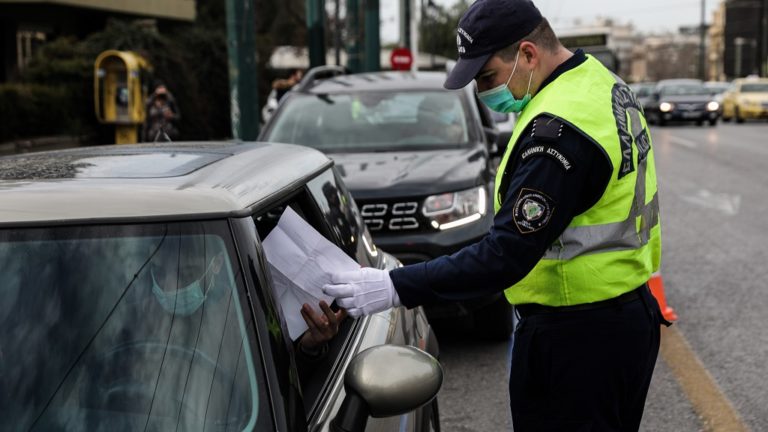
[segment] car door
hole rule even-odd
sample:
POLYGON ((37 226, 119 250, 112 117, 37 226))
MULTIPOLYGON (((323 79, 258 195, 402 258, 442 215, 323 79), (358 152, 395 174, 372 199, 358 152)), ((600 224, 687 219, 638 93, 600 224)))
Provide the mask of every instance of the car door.
MULTIPOLYGON (((335 237, 338 245, 363 266, 367 265, 384 269, 390 269, 399 264, 394 257, 377 249, 363 221, 357 206, 337 173, 333 170, 328 170, 306 184, 313 201, 324 215, 323 219, 329 226, 335 237)), ((436 339, 421 308, 410 310, 400 307, 371 316, 359 319, 360 326, 349 346, 350 352, 344 354, 337 360, 346 366, 355 354, 369 347, 384 344, 411 345, 430 352, 434 356, 438 355, 436 339)), ((427 430, 433 409, 437 411, 435 403, 402 416, 369 419, 366 431, 416 431, 427 430)), ((338 409, 345 394, 343 390, 343 374, 338 374, 327 382, 327 396, 321 400, 316 401, 318 408, 311 419, 312 426, 327 430, 328 421, 338 409)))
MULTIPOLYGON (((327 170, 296 190, 283 192, 283 197, 267 207, 259 210, 250 218, 243 218, 236 222, 236 236, 244 243, 245 261, 251 275, 252 286, 258 291, 255 315, 266 317, 265 323, 273 322, 267 336, 270 341, 265 354, 271 361, 272 403, 288 430, 327 430, 328 424, 339 407, 344 396, 343 383, 344 371, 354 355, 368 347, 384 344, 409 344, 436 352, 436 341, 420 308, 410 311, 398 308, 369 317, 344 320, 336 337, 330 342, 327 354, 308 370, 299 357, 288 334, 285 318, 274 293, 273 282, 260 243, 273 229, 286 207, 290 207, 321 234, 341 248, 362 266, 394 266, 397 261, 383 252, 377 250, 362 222, 355 204, 333 170, 327 170), (254 244, 243 240, 250 237, 255 239, 254 244)), ((422 412, 430 412, 431 407, 404 416, 369 420, 367 431, 421 430, 420 425, 429 420, 422 412)))

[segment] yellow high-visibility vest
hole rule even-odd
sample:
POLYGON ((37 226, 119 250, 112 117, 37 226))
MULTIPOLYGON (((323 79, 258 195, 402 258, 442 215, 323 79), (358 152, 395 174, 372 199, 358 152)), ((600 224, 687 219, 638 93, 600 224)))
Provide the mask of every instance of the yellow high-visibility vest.
POLYGON ((540 115, 545 114, 555 117, 574 128, 602 148, 612 164, 612 175, 605 191, 599 201, 585 212, 576 216, 528 275, 504 292, 511 304, 533 303, 552 306, 576 305, 610 299, 632 290, 649 280, 652 273, 659 269, 661 253, 661 236, 656 173, 649 129, 641 107, 627 85, 590 55, 587 60, 578 66, 565 72, 542 89, 529 103, 521 113, 497 174, 494 201, 496 213, 502 205, 499 187, 511 154, 526 127, 540 115))

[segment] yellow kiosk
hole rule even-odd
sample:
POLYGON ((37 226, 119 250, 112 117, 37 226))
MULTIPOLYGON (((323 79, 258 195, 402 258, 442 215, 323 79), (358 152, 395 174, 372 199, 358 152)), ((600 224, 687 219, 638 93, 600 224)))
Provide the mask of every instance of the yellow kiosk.
POLYGON ((145 119, 145 103, 147 96, 147 77, 151 67, 147 61, 139 55, 128 51, 108 50, 101 53, 95 61, 94 88, 96 116, 101 123, 114 124, 116 128, 115 143, 119 144, 138 143, 138 129, 145 119))

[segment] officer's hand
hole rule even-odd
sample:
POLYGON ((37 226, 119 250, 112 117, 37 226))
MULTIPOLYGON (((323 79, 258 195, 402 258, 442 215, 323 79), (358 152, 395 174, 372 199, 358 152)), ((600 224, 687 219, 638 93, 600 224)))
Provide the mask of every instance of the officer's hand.
POLYGON ((348 315, 344 309, 334 312, 325 301, 321 301, 319 305, 324 314, 317 314, 308 304, 304 304, 301 309, 301 314, 307 325, 308 329, 302 336, 298 343, 305 349, 311 351, 317 350, 332 339, 338 332, 340 323, 348 315))
POLYGON ((395 290, 388 271, 371 268, 361 268, 361 269, 332 275, 332 283, 324 286, 323 291, 328 295, 336 298, 336 303, 341 307, 346 309, 351 316, 356 317, 368 315, 400 305, 400 300, 395 290))

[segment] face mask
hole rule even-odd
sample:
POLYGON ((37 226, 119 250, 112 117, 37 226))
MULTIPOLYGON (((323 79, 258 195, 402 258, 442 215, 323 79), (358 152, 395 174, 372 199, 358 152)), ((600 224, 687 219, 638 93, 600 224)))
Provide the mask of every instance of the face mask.
POLYGON ((480 100, 493 111, 504 113, 519 112, 524 108, 531 99, 530 89, 533 71, 529 78, 528 88, 525 95, 522 99, 517 100, 507 86, 515 72, 519 57, 519 51, 518 51, 512 73, 505 84, 502 84, 492 89, 477 93, 480 100))
POLYGON ((159 303, 167 312, 185 316, 193 313, 203 304, 206 299, 207 294, 213 286, 214 282, 214 278, 212 278, 207 289, 203 290, 203 285, 206 277, 214 262, 211 262, 205 272, 200 278, 183 288, 172 291, 165 291, 157 284, 153 270, 151 273, 153 284, 152 290, 159 303))

